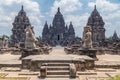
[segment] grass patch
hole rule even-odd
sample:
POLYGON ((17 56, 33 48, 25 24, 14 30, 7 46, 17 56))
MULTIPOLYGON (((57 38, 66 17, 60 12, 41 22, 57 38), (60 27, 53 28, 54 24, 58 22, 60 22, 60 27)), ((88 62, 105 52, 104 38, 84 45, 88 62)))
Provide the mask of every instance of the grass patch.
POLYGON ((109 79, 106 80, 120 80, 120 76, 116 75, 118 76, 113 77, 109 79))
POLYGON ((0 78, 3 77, 4 77, 8 74, 4 73, 0 73, 0 78))

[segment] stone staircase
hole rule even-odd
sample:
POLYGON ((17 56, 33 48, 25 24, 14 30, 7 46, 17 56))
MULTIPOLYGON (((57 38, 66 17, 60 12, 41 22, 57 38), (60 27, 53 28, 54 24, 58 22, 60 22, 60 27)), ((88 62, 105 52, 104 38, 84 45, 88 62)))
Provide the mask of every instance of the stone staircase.
POLYGON ((52 78, 56 78, 54 77, 58 78, 60 77, 61 78, 71 78, 69 77, 74 78, 76 78, 76 69, 74 64, 72 63, 56 62, 48 62, 50 63, 46 63, 42 64, 40 71, 40 75, 41 73, 40 77, 45 77, 52 78))
POLYGON ((47 77, 69 77, 70 73, 69 64, 65 63, 51 63, 47 64, 47 68, 46 66, 47 70, 47 77))

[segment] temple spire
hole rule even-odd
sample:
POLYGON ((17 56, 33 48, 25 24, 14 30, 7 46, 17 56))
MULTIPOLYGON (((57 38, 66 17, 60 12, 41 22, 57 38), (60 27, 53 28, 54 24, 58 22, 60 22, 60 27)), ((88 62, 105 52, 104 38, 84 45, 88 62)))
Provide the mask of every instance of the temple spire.
POLYGON ((96 10, 96 5, 94 5, 94 9, 96 10))
POLYGON ((63 16, 60 11, 60 8, 58 6, 57 13, 55 15, 52 23, 53 27, 60 27, 60 26, 64 28, 65 26, 65 22, 63 16))
POLYGON ((66 31, 68 31, 68 27, 66 23, 66 28, 65 26, 66 31))
POLYGON ((21 9, 21 11, 24 11, 24 6, 22 4, 21 9))
POLYGON ((21 9, 18 14, 19 15, 27 16, 26 15, 26 11, 25 13, 24 8, 22 4, 21 9))
POLYGON ((112 40, 116 41, 120 39, 119 38, 116 31, 114 31, 114 33, 112 37, 112 40))
POLYGON ((60 12, 60 7, 58 7, 58 12, 60 12))
POLYGON ((69 31, 69 34, 75 34, 74 29, 71 21, 69 27, 68 33, 69 31))
POLYGON ((70 22, 70 25, 72 25, 72 22, 70 22))
POLYGON ((42 34, 43 35, 45 36, 49 31, 47 21, 45 21, 45 23, 42 34))
POLYGON ((47 22, 48 21, 45 21, 45 25, 48 25, 47 22))
POLYGON ((45 23, 44 27, 45 29, 48 28, 48 25, 46 20, 45 23))

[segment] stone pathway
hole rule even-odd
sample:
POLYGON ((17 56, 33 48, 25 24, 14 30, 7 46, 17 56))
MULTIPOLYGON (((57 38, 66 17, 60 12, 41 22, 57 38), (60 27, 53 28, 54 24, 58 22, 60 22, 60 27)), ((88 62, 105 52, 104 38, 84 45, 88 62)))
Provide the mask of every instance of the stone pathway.
POLYGON ((53 48, 53 49, 51 53, 49 54, 52 55, 65 55, 66 54, 64 50, 64 47, 58 46, 54 47, 53 48))

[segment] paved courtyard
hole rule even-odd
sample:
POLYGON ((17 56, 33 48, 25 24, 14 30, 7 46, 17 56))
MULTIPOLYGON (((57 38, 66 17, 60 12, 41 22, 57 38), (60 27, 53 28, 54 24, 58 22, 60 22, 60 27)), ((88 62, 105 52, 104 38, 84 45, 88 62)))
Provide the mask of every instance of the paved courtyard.
POLYGON ((97 57, 99 60, 94 63, 97 65, 107 65, 105 64, 110 65, 120 65, 120 55, 114 55, 107 54, 103 55, 97 55, 97 57))

